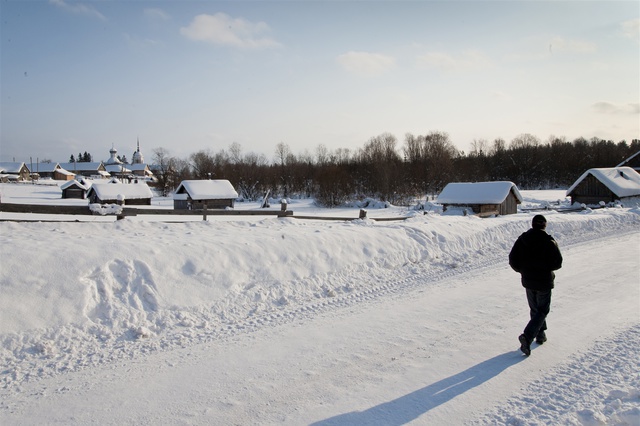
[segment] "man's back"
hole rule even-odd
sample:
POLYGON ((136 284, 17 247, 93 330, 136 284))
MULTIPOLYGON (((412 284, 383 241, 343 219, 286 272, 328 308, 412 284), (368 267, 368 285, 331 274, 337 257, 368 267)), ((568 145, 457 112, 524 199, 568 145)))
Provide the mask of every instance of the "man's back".
POLYGON ((523 286, 528 288, 543 289, 548 289, 553 288, 555 275, 554 276, 553 271, 561 268, 563 259, 555 240, 548 234, 544 230, 532 228, 519 237, 513 247, 509 255, 509 264, 515 271, 521 273, 523 286))

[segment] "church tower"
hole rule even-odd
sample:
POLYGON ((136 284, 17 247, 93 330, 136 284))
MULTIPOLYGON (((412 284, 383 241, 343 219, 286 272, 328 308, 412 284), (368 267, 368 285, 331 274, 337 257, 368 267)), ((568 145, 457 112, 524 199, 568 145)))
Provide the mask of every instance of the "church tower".
POLYGON ((138 137, 137 144, 137 150, 133 153, 132 160, 132 164, 142 164, 144 163, 144 159, 142 153, 140 152, 139 139, 138 137))
POLYGON ((110 157, 105 163, 105 165, 120 164, 122 164, 122 160, 121 162, 117 157, 117 151, 113 145, 112 144, 112 148, 108 151, 110 152, 110 157))

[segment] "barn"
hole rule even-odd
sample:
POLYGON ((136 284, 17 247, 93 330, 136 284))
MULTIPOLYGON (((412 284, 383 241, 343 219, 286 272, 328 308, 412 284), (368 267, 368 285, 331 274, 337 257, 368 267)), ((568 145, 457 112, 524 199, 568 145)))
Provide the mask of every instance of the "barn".
POLYGON ((631 167, 615 167, 613 168, 594 168, 587 171, 568 189, 567 196, 571 197, 571 202, 590 205, 597 204, 601 202, 609 203, 618 200, 623 201, 632 197, 640 197, 640 174, 631 167))
POLYGON ((233 208, 235 201, 238 195, 231 183, 227 180, 185 180, 180 183, 173 196, 174 202, 174 209, 189 209, 196 210, 203 209, 205 205, 209 209, 216 209, 233 208))
POLYGON ((106 204, 118 204, 122 203, 126 205, 151 205, 152 192, 146 183, 139 183, 125 184, 115 181, 111 181, 107 183, 99 182, 94 183, 88 191, 87 196, 91 203, 106 204))
POLYGON ((505 181, 496 181, 492 182, 483 182, 467 183, 463 182, 447 184, 438 197, 437 202, 443 205, 444 211, 452 207, 462 207, 471 208, 474 213, 483 216, 498 214, 501 215, 513 214, 517 213, 517 205, 522 203, 523 199, 517 187, 513 182, 505 181))

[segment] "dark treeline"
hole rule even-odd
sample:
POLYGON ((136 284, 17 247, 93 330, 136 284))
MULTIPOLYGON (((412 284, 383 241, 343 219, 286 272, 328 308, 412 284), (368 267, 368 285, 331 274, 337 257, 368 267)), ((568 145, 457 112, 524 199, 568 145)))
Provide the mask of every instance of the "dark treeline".
POLYGON ((520 189, 538 189, 567 188, 587 169, 597 167, 614 167, 640 150, 640 140, 614 142, 595 138, 588 140, 581 138, 570 141, 553 137, 544 142, 529 134, 520 135, 508 143, 502 139, 492 141, 474 140, 469 153, 458 151, 446 133, 434 131, 424 135, 407 134, 401 145, 394 135, 386 133, 373 137, 357 150, 339 149, 332 151, 319 144, 314 153, 295 155, 285 143, 278 144, 271 161, 264 154, 243 153, 240 144, 232 143, 229 148, 214 152, 206 150, 196 152, 187 159, 173 158, 165 148, 154 149, 155 172, 159 186, 167 195, 184 179, 228 179, 244 199, 256 200, 268 192, 274 197, 313 197, 324 206, 336 206, 350 200, 372 197, 398 205, 407 205, 417 198, 437 195, 447 183, 507 180, 516 183, 520 189))
POLYGON ((83 153, 79 153, 77 158, 72 154, 70 157, 69 161, 70 163, 79 162, 92 162, 93 158, 91 154, 85 151, 83 155, 83 153))

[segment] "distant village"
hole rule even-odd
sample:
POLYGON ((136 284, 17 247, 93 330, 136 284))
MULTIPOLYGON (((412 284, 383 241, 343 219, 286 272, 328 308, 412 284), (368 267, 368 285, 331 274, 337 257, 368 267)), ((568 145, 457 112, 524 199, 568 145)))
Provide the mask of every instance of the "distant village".
MULTIPOLYGON (((146 163, 138 142, 130 164, 118 157, 116 148, 112 146, 107 161, 79 161, 64 163, 45 162, 28 165, 23 162, 0 162, 0 181, 5 183, 12 182, 36 182, 44 179, 58 182, 62 199, 87 199, 91 204, 150 205, 153 195, 151 189, 157 181, 153 166, 146 163)), ((571 204, 597 205, 620 202, 635 202, 640 200, 640 150, 614 167, 587 169, 569 188, 566 196, 571 198, 571 204)), ((523 200, 516 185, 507 179, 497 179, 492 181, 476 182, 448 182, 438 194, 437 200, 445 209, 462 207, 477 215, 483 216, 515 214, 523 200)), ((221 179, 200 179, 196 180, 182 180, 172 194, 174 209, 198 210, 203 208, 218 209, 233 208, 235 202, 240 196, 229 180, 221 179)), ((162 170, 156 171, 160 177, 162 170)))
POLYGON ((154 177, 151 166, 145 162, 138 141, 136 150, 133 154, 131 164, 122 161, 117 154, 117 150, 114 146, 109 150, 110 156, 106 161, 93 162, 89 161, 77 161, 64 163, 48 162, 29 164, 22 162, 0 162, 0 181, 4 182, 36 180, 41 179, 50 179, 58 181, 67 181, 82 177, 92 179, 104 179, 114 177, 118 179, 131 181, 137 179, 152 181, 154 177))
MULTIPOLYGON (((63 163, 50 162, 28 165, 23 162, 0 162, 0 182, 6 183, 44 180, 61 181, 62 199, 88 199, 90 203, 109 204, 150 205, 153 195, 149 185, 153 186, 156 181, 153 171, 153 166, 145 162, 138 142, 130 164, 119 159, 115 146, 109 150, 110 157, 105 161, 94 162, 79 161, 63 163)), ((184 180, 178 187, 173 195, 175 209, 200 209, 205 205, 209 208, 224 208, 233 207, 238 194, 228 180, 184 180)))

